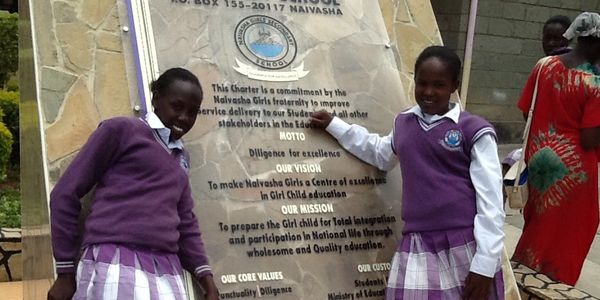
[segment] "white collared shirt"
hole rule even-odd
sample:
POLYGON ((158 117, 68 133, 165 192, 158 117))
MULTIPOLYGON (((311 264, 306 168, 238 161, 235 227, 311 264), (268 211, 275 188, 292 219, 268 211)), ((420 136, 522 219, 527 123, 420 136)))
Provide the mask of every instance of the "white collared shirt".
POLYGON ((175 149, 183 150, 183 143, 180 139, 173 141, 170 140, 171 129, 167 128, 156 114, 152 112, 148 112, 145 119, 149 126, 157 132, 160 138, 167 147, 167 148, 172 150, 175 149))
MULTIPOLYGON (((479 274, 489 277, 493 277, 500 265, 500 259, 503 249, 504 231, 503 233, 504 217, 501 168, 498 156, 496 140, 491 134, 484 134, 473 144, 470 155, 471 159, 469 171, 472 182, 476 192, 476 206, 477 212, 474 222, 474 233, 477 249, 470 266, 470 271, 479 274)), ((368 132, 365 128, 355 124, 351 125, 336 117, 335 117, 326 129, 347 150, 362 160, 384 171, 390 170, 399 162, 392 147, 393 143, 393 131, 383 137, 368 132)), ((424 114, 418 105, 417 105, 402 113, 406 114, 413 113, 429 124, 441 119, 447 118, 458 124, 460 113, 460 106, 451 104, 450 109, 447 113, 441 116, 424 114)))

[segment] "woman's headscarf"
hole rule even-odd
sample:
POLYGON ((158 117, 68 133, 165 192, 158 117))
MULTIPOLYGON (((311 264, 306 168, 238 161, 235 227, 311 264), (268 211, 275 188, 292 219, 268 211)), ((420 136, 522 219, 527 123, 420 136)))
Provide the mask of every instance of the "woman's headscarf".
POLYGON ((600 38, 600 14, 591 12, 584 12, 577 16, 576 18, 565 32, 563 35, 566 39, 570 40, 577 37, 582 36, 590 36, 600 38))

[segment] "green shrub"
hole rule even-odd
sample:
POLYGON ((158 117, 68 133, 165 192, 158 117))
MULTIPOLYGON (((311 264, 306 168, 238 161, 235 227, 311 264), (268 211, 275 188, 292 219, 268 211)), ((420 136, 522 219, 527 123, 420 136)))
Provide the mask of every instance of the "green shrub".
POLYGON ((4 112, 4 117, 0 112, 0 122, 4 123, 12 135, 13 139, 11 154, 9 162, 10 166, 15 168, 19 166, 19 153, 20 149, 19 138, 19 92, 11 91, 0 90, 0 110, 4 112))
POLYGON ((21 211, 20 194, 18 189, 10 188, 4 188, 0 190, 0 227, 17 228, 21 228, 21 211))
POLYGON ((6 86, 5 86, 7 91, 13 91, 18 92, 19 90, 19 80, 17 74, 13 74, 6 84, 6 86))
POLYGON ((13 141, 12 139, 12 135, 5 125, 4 123, 0 122, 0 183, 6 179, 6 173, 11 153, 12 145, 13 141))
POLYGON ((11 132, 12 133, 18 133, 19 119, 19 91, 12 91, 0 90, 0 108, 4 112, 4 116, 1 120, 5 123, 11 132), (12 131, 16 129, 18 131, 12 131))
POLYGON ((11 76, 13 74, 17 71, 18 67, 18 14, 0 14, 0 83, 0 87, 4 87, 5 84, 11 76))

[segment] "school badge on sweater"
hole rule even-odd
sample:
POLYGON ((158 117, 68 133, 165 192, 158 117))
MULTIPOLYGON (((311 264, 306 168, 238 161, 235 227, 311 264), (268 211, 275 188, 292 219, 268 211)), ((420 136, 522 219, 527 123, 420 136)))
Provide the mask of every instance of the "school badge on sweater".
POLYGON ((453 129, 446 132, 443 141, 440 141, 440 144, 446 149, 450 151, 461 151, 460 147, 462 143, 463 137, 462 133, 459 130, 453 129))

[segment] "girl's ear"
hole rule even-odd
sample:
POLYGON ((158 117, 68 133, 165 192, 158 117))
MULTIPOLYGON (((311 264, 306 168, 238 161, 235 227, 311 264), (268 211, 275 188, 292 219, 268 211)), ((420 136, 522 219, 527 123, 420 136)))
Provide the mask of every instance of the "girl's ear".
POLYGON ((150 110, 149 111, 153 112, 157 111, 155 109, 156 105, 155 102, 155 98, 152 98, 150 108, 149 108, 150 110))
POLYGON ((159 101, 158 97, 159 98, 160 97, 158 93, 153 91, 151 93, 151 103, 153 107, 155 107, 158 100, 159 101))
POLYGON ((452 88, 452 92, 455 92, 458 88, 459 87, 461 82, 460 80, 455 80, 457 81, 454 81, 451 87, 452 88))

